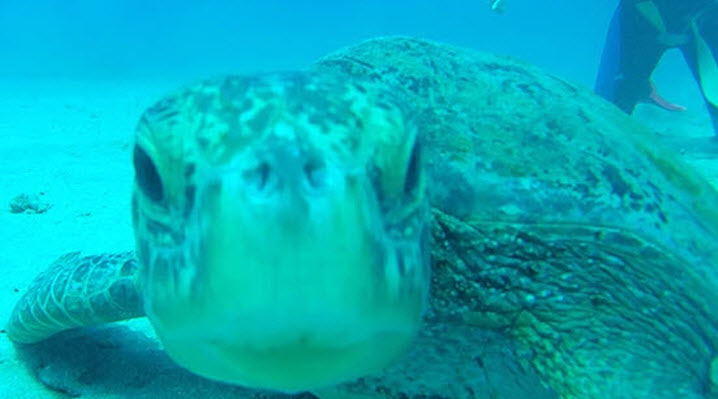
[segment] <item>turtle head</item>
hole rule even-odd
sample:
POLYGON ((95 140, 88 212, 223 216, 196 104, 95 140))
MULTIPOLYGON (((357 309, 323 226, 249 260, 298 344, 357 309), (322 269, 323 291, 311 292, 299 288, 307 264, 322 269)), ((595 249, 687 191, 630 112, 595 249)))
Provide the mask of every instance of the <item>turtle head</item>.
POLYGON ((286 391, 300 391, 326 386, 380 370, 406 348, 418 329, 428 288, 428 257, 426 241, 430 217, 420 145, 414 128, 392 96, 367 84, 307 73, 246 78, 234 77, 193 86, 163 100, 145 112, 138 126, 134 151, 135 183, 133 197, 133 216, 145 309, 168 354, 184 367, 207 377, 248 386, 286 391))

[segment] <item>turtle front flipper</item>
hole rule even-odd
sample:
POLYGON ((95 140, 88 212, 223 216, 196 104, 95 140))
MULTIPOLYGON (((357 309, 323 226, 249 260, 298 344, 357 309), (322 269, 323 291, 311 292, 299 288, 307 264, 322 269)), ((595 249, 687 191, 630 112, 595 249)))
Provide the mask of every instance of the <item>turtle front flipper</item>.
POLYGON ((138 264, 133 252, 82 257, 78 251, 61 256, 44 272, 37 276, 15 307, 11 315, 7 328, 8 338, 19 343, 35 343, 67 329, 117 321, 143 316, 144 313, 137 285, 138 264))

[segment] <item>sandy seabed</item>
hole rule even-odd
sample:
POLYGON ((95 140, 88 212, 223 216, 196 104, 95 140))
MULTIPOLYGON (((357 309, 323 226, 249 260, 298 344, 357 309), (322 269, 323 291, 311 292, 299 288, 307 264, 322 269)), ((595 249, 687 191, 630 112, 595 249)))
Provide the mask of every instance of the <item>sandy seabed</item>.
MULTIPOLYGON (((133 236, 130 222, 129 203, 132 174, 131 151, 133 129, 142 111, 159 97, 181 84, 169 81, 162 83, 53 80, 0 81, 0 306, 0 326, 9 318, 12 307, 34 276, 61 255, 70 251, 81 251, 86 254, 122 251, 133 248, 133 236), (11 213, 9 203, 19 194, 36 195, 51 207, 44 213, 11 213)), ((0 334, 0 398, 56 398, 70 394, 90 398, 234 398, 275 396, 248 392, 240 388, 211 382, 192 375, 172 363, 162 352, 146 322, 141 320, 68 336, 30 349, 18 350, 4 334, 0 334), (46 388, 40 379, 66 392, 59 393, 46 388)), ((676 116, 657 109, 643 107, 638 110, 637 117, 646 120, 660 135, 689 139, 694 136, 700 139, 712 134, 707 116, 697 112, 676 116)), ((712 152, 703 150, 700 156, 693 156, 691 151, 683 149, 690 161, 713 178, 718 176, 712 152)))
MULTIPOLYGON (((0 83, 0 240, 0 324, 5 325, 14 304, 37 273, 43 270, 56 258, 69 251, 81 251, 86 254, 129 250, 133 247, 129 205, 132 176, 131 149, 134 128, 142 111, 159 97, 178 86, 179 82, 160 83, 51 80, 5 81, 0 83), (36 195, 51 208, 42 213, 11 213, 9 203, 19 194, 36 195)), ((36 348, 18 350, 4 334, 0 334, 0 398, 52 398, 80 395, 87 398, 137 398, 244 397, 241 390, 195 377, 176 366, 162 353, 145 321, 140 320, 96 331, 91 335, 65 338, 59 342, 51 341, 36 348), (49 382, 66 393, 52 392, 38 380, 49 382)))

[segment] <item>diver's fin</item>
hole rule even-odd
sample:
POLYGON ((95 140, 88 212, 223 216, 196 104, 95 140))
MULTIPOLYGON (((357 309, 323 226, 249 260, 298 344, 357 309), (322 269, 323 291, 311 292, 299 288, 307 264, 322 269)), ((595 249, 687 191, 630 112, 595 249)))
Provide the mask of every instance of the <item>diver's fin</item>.
POLYGON ((685 111, 686 107, 669 101, 664 98, 658 93, 654 83, 651 80, 650 83, 651 92, 645 100, 646 103, 652 104, 669 111, 680 112, 685 111))
POLYGON ((716 62, 715 56, 701 35, 699 30, 694 20, 692 27, 696 48, 699 82, 702 90, 707 101, 715 107, 718 107, 718 65, 716 62))
POLYGON ((668 32, 667 28, 661 15, 657 7, 653 1, 647 0, 645 1, 640 1, 635 4, 635 8, 658 33, 656 39, 662 44, 668 47, 672 48, 681 46, 689 42, 691 36, 684 34, 679 34, 668 32))
POLYGON ((635 4, 636 8, 639 12, 658 32, 665 33, 667 29, 658 9, 653 1, 648 0, 644 1, 640 1, 635 4))

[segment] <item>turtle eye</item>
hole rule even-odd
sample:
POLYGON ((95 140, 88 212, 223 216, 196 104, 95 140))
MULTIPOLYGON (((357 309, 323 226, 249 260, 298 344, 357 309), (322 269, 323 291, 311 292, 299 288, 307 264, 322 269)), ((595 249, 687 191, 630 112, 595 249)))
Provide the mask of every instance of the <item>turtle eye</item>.
POLYGON ((420 147, 419 140, 416 140, 413 146, 406 172, 404 186, 404 193, 408 195, 412 194, 419 184, 420 176, 420 166, 421 151, 420 147))
POLYGON ((135 145, 133 153, 133 160, 135 172, 135 179, 140 189, 147 197, 153 201, 160 201, 163 197, 163 188, 161 179, 154 163, 144 149, 142 149, 139 145, 135 145))

